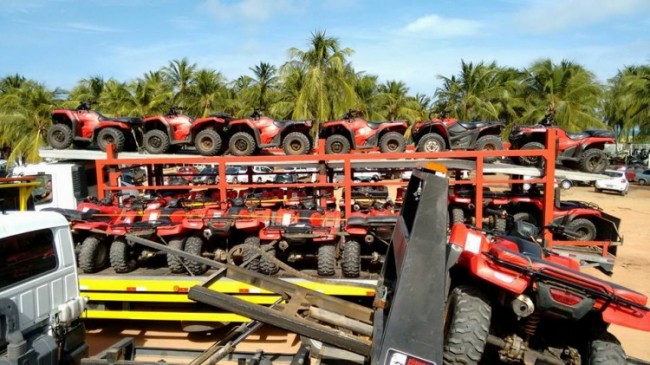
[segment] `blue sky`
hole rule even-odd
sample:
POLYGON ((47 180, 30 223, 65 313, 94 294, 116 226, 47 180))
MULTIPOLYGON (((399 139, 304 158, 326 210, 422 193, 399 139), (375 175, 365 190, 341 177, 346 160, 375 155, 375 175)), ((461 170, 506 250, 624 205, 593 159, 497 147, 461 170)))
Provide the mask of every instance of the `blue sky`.
POLYGON ((169 60, 187 57, 199 66, 219 70, 229 79, 251 73, 249 68, 263 60, 279 66, 287 60, 289 47, 306 49, 311 32, 322 30, 339 39, 342 46, 352 48, 355 52, 351 59, 355 69, 378 75, 382 81, 395 79, 405 81, 412 91, 432 94, 440 83, 436 76, 458 73, 461 58, 467 61, 496 61, 499 65, 523 67, 540 58, 549 57, 555 61, 570 59, 592 70, 603 83, 625 65, 650 63, 650 0, 400 0, 200 0, 195 1, 149 0, 1 0, 0 6, 0 77, 16 73, 45 82, 48 87, 60 86, 69 90, 79 79, 95 75, 127 80, 168 64, 169 60))

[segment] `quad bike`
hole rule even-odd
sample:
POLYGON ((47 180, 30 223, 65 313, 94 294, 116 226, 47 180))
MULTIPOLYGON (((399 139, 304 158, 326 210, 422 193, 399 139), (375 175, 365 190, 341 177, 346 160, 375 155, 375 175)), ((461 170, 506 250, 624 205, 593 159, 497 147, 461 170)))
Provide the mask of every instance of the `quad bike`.
POLYGON ((313 142, 310 136, 311 121, 283 121, 277 120, 261 115, 258 110, 255 110, 250 118, 233 120, 229 121, 228 126, 229 135, 230 135, 228 146, 231 154, 237 156, 248 156, 263 148, 273 148, 282 147, 286 155, 298 155, 310 153, 313 142))
MULTIPOLYGON (((272 214, 269 224, 259 232, 259 238, 264 244, 260 247, 268 254, 273 255, 284 256, 288 262, 293 263, 304 259, 309 255, 316 253, 317 259, 317 275, 322 276, 331 276, 335 274, 336 262, 336 245, 340 237, 341 217, 339 211, 323 211, 316 208, 316 203, 312 200, 304 200, 301 209, 280 209, 272 214)), ((273 262, 262 256, 259 263, 259 271, 265 274, 272 275, 278 272, 279 267, 273 262)))
MULTIPOLYGON (((530 364, 626 364, 626 356, 620 342, 606 330, 612 324, 650 332, 650 308, 646 307, 647 297, 631 290, 580 272, 577 261, 546 252, 535 240, 540 231, 527 222, 517 222, 510 235, 489 237, 480 230, 457 224, 452 227, 448 251, 453 253, 451 258, 448 284, 443 355, 446 363, 461 364, 495 363, 495 359, 505 363, 530 364)), ((548 226, 552 230, 562 230, 557 226, 548 226)))
POLYGON ((240 190, 239 197, 245 200, 246 206, 251 207, 271 208, 272 209, 279 208, 283 205, 285 193, 283 189, 279 188, 250 188, 246 189, 240 190))
MULTIPOLYGON (((438 152, 446 150, 504 150, 503 142, 500 135, 505 126, 503 122, 490 122, 478 121, 466 122, 460 121, 454 118, 448 118, 440 119, 436 118, 428 121, 417 122, 413 128, 412 136, 417 152, 438 152)), ((485 158, 486 161, 491 162, 497 158, 485 158)))
MULTIPOLYGON (((390 202, 388 188, 385 186, 353 186, 351 192, 351 199, 350 203, 352 206, 352 211, 357 212, 365 212, 374 207, 378 200, 386 202, 390 202)), ((339 202, 339 208, 341 212, 345 212, 345 202, 343 198, 339 202)), ((341 195, 343 197, 346 191, 342 190, 341 195)))
MULTIPOLYGON (((267 223, 272 214, 270 209, 260 209, 250 208, 245 205, 244 198, 235 198, 230 201, 230 205, 227 209, 209 208, 202 211, 196 210, 183 221, 183 227, 191 231, 184 243, 183 250, 191 254, 203 256, 209 255, 215 260, 222 261, 227 259, 228 249, 242 243, 246 245, 260 246, 258 233, 267 223), (227 245, 224 244, 227 239, 227 245)), ((183 259, 184 264, 192 275, 200 275, 207 271, 208 266, 189 260, 183 259)), ((244 248, 242 252, 243 263, 256 256, 256 251, 244 248)), ((247 265, 250 270, 258 271, 259 260, 255 259, 247 265)))
POLYGON ((99 271, 108 266, 109 260, 109 243, 107 240, 106 232, 108 228, 119 216, 123 209, 115 205, 112 198, 109 197, 102 200, 91 198, 86 199, 78 205, 76 209, 48 208, 44 210, 54 211, 63 215, 71 223, 71 231, 74 241, 77 245, 78 257, 77 261, 79 266, 84 273, 93 273, 99 271))
MULTIPOLYGON (((545 149, 546 131, 553 129, 558 132, 558 141, 557 160, 567 167, 590 173, 601 173, 608 167, 608 158, 604 150, 605 144, 615 144, 616 142, 613 132, 605 130, 588 130, 577 133, 570 133, 555 125, 551 115, 547 115, 540 124, 532 126, 515 126, 510 133, 509 140, 511 144, 511 149, 545 149)), ((536 156, 518 157, 519 163, 528 166, 541 166, 543 158, 536 156)))
POLYGON ((135 117, 127 117, 117 118, 104 116, 98 112, 90 109, 92 103, 82 102, 76 109, 56 109, 52 111, 52 126, 48 129, 47 136, 48 145, 56 149, 68 149, 72 144, 76 148, 85 148, 94 142, 102 151, 106 151, 106 144, 113 143, 117 152, 122 151, 128 146, 137 146, 142 137, 142 119, 135 117))
POLYGON ((345 277, 359 277, 361 270, 361 259, 370 260, 370 264, 383 264, 385 254, 395 226, 397 221, 398 213, 393 210, 394 206, 391 201, 384 203, 376 202, 373 206, 367 213, 355 212, 348 218, 345 228, 347 235, 346 241, 342 244, 341 255, 341 264, 342 272, 345 277))
POLYGON ((187 115, 181 114, 183 107, 173 107, 164 115, 148 117, 143 120, 144 135, 143 140, 144 147, 149 153, 156 154, 164 153, 175 147, 193 144, 198 152, 202 155, 213 156, 224 152, 226 146, 223 142, 226 137, 225 132, 228 122, 232 117, 226 114, 213 114, 203 118, 194 119, 187 115))
POLYGON ((334 195, 334 187, 323 187, 319 188, 309 187, 303 188, 288 188, 286 191, 286 198, 283 205, 287 208, 296 208, 300 206, 303 201, 316 199, 320 200, 320 206, 324 206, 328 210, 336 210, 336 198, 334 195))
POLYGON ((379 147, 380 151, 385 153, 396 152, 404 152, 406 144, 404 134, 408 128, 407 121, 370 122, 358 117, 359 111, 350 110, 338 120, 327 121, 320 126, 319 137, 325 139, 325 152, 328 154, 342 154, 349 153, 351 149, 370 149, 379 147))
POLYGON ((138 198, 130 204, 128 208, 124 209, 115 221, 107 227, 106 233, 112 240, 109 251, 110 264, 116 273, 127 273, 136 269, 139 260, 153 257, 157 254, 137 245, 128 244, 125 237, 129 233, 149 237, 157 234, 157 227, 162 226, 166 227, 176 225, 181 222, 184 215, 184 209, 179 209, 175 201, 168 202, 162 198, 157 198, 150 200, 138 198))

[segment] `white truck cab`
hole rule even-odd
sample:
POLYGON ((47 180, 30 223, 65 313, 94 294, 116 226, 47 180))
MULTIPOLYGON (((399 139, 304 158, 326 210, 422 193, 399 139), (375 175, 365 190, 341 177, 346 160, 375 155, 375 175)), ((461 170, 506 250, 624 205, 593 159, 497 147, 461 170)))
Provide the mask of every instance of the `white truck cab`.
POLYGON ((79 364, 81 359, 87 356, 88 347, 85 341, 85 330, 79 319, 84 309, 86 301, 80 297, 75 261, 74 246, 67 221, 62 215, 52 212, 14 212, 0 212, 0 300, 0 364, 48 364, 79 364))

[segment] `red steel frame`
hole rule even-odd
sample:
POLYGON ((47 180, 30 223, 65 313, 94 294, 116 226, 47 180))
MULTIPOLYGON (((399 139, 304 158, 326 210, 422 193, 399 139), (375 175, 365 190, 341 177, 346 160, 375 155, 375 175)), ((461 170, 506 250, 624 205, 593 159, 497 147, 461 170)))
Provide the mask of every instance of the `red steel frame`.
MULTIPOLYGON (((276 155, 256 156, 214 156, 216 157, 181 155, 177 157, 145 158, 119 158, 112 145, 108 146, 106 159, 96 160, 98 191, 98 197, 103 199, 106 191, 133 190, 158 190, 191 189, 197 187, 192 185, 162 186, 162 165, 203 164, 218 165, 219 182, 212 185, 201 185, 202 188, 218 188, 220 193, 220 201, 224 203, 227 199, 227 189, 236 187, 255 188, 265 187, 272 188, 337 187, 344 187, 345 214, 347 218, 352 213, 351 194, 352 186, 381 186, 392 185, 405 186, 404 182, 399 181, 381 182, 352 182, 352 162, 360 162, 379 159, 386 160, 453 158, 476 160, 476 173, 474 178, 455 182, 455 183, 476 185, 475 210, 476 225, 481 228, 483 215, 483 186, 494 184, 531 183, 540 183, 544 185, 544 225, 550 224, 553 218, 555 161, 557 145, 557 131, 549 130, 546 140, 547 149, 541 150, 458 151, 452 151, 428 153, 421 152, 385 153, 353 153, 341 155, 329 155, 324 153, 324 144, 321 140, 314 155, 281 156, 276 155), (318 182, 311 183, 276 184, 272 183, 256 184, 229 184, 226 180, 226 164, 248 164, 271 165, 286 160, 297 163, 318 163, 321 167, 318 172, 318 182), (488 179, 483 174, 484 158, 497 156, 540 156, 546 160, 544 177, 536 179, 488 179), (118 173, 108 172, 110 187, 104 183, 104 168, 115 167, 120 165, 133 165, 148 166, 148 173, 154 171, 154 175, 148 174, 150 186, 118 187, 117 182, 118 173), (343 180, 339 182, 327 182, 327 176, 324 172, 324 163, 332 161, 343 162, 343 180)), ((609 242, 591 242, 553 241, 550 231, 545 233, 546 248, 551 249, 553 245, 574 246, 603 246, 603 253, 606 254, 609 242)))

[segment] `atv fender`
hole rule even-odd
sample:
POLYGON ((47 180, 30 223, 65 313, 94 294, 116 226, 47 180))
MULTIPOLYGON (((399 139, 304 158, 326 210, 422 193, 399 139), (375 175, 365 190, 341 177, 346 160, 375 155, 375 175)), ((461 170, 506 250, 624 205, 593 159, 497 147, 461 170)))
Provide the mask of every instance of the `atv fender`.
POLYGON ((433 121, 429 121, 431 122, 426 122, 421 125, 415 132, 413 136, 414 143, 417 145, 417 142, 425 135, 429 133, 436 133, 440 135, 444 140, 446 145, 450 147, 450 142, 446 126, 441 122, 433 121))

